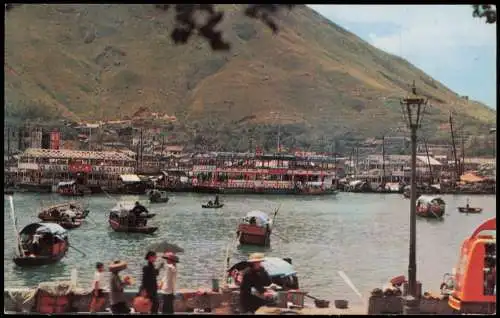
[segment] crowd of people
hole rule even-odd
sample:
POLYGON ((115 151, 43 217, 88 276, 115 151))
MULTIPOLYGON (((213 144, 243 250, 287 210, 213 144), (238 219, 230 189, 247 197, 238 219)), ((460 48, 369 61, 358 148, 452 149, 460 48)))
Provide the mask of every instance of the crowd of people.
MULTIPOLYGON (((179 258, 175 253, 167 252, 161 254, 161 258, 165 260, 156 266, 158 256, 154 251, 148 251, 145 257, 147 263, 142 270, 142 279, 138 293, 132 302, 133 312, 156 314, 160 311, 159 291, 161 291, 162 302, 161 313, 166 314, 173 314, 176 290, 179 258)), ((104 278, 104 264, 97 262, 92 288, 92 299, 90 305, 90 312, 102 312, 106 302, 104 290, 109 289, 109 300, 111 312, 115 314, 127 314, 132 311, 128 303, 123 289, 132 284, 132 279, 128 276, 121 277, 119 273, 127 268, 127 262, 117 260, 109 265, 110 277, 108 285, 104 278)), ((272 283, 270 277, 261 265, 265 255, 261 253, 255 253, 250 255, 248 262, 252 265, 241 273, 240 290, 240 309, 242 313, 254 313, 259 308, 269 303, 275 294, 269 291, 264 288, 272 283)))

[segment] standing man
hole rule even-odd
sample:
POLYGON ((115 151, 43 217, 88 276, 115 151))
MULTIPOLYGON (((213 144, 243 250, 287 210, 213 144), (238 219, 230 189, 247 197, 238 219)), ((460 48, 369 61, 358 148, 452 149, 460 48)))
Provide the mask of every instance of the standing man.
POLYGON ((148 297, 151 301, 152 305, 151 309, 151 313, 155 314, 158 313, 159 304, 158 300, 157 289, 158 289, 157 282, 157 277, 159 273, 159 270, 155 268, 154 264, 157 258, 156 253, 149 250, 144 258, 149 262, 143 268, 142 283, 139 289, 144 289, 147 293, 148 297))
POLYGON ((176 265, 179 261, 179 259, 174 253, 170 252, 166 252, 162 257, 167 261, 167 265, 161 283, 161 290, 165 293, 163 297, 163 301, 162 314, 174 314, 174 307, 175 291, 177 276, 177 270, 176 265))
POLYGON ((104 275, 104 264, 99 262, 96 265, 96 271, 94 277, 93 285, 92 298, 90 305, 90 312, 99 312, 102 308, 105 303, 106 299, 104 296, 103 291, 105 286, 104 275))
POLYGON ((266 298, 272 297, 272 294, 266 292, 264 286, 267 286, 271 284, 271 279, 267 273, 261 265, 261 264, 264 259, 264 254, 260 253, 252 253, 247 261, 251 266, 244 271, 242 281, 240 285, 240 297, 241 313, 253 313, 262 306, 267 304, 266 298))

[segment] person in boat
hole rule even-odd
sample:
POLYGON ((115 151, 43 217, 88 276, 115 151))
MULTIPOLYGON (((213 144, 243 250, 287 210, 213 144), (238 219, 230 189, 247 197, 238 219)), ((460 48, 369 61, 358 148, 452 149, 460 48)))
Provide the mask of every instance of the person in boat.
POLYGON ((41 240, 43 235, 41 234, 35 233, 33 236, 32 243, 33 253, 36 255, 40 255, 42 249, 41 246, 40 240, 41 240))
POLYGON ((147 296, 150 300, 152 304, 151 313, 156 314, 158 313, 159 306, 158 295, 157 291, 158 287, 157 278, 159 274, 159 269, 156 268, 154 264, 156 261, 157 257, 156 253, 152 251, 148 251, 145 257, 148 263, 143 267, 142 272, 142 279, 141 288, 143 288, 147 291, 147 296))
POLYGON ((143 213, 149 213, 147 209, 137 201, 136 200, 135 205, 132 211, 138 216, 143 213))
POLYGON ((467 200, 466 207, 467 211, 468 211, 470 207, 469 202, 470 202, 468 198, 467 200))
POLYGON ((252 216, 249 220, 249 224, 252 225, 256 225, 256 217, 252 216))
POLYGON ((216 194, 214 202, 214 205, 218 206, 219 204, 220 206, 219 198, 220 197, 216 194))
POLYGON ((213 206, 213 202, 210 200, 209 200, 207 205, 209 206, 213 206))
POLYGON ((104 294, 105 281, 104 280, 104 264, 97 261, 96 266, 96 271, 94 277, 93 285, 92 298, 90 305, 90 312, 99 312, 102 308, 106 301, 104 294))
POLYGON ((271 279, 267 273, 261 265, 261 264, 264 259, 264 254, 260 253, 252 253, 247 261, 252 265, 250 267, 244 270, 242 281, 240 287, 240 299, 241 313, 255 313, 256 310, 268 303, 265 299, 270 299, 273 295, 266 291, 265 286, 271 285, 271 279))
POLYGON ((118 260, 109 265, 109 269, 111 273, 110 282, 110 290, 109 299, 111 307, 112 314, 126 314, 130 313, 130 309, 127 304, 127 300, 124 293, 124 287, 130 284, 130 278, 126 276, 123 282, 119 275, 119 272, 127 268, 127 263, 118 260))
POLYGON ((174 305, 175 293, 177 277, 177 269, 176 265, 179 261, 179 259, 174 253, 170 252, 166 252, 162 257, 167 263, 166 270, 164 271, 164 275, 161 280, 160 287, 164 293, 163 300, 162 314, 174 314, 174 305))

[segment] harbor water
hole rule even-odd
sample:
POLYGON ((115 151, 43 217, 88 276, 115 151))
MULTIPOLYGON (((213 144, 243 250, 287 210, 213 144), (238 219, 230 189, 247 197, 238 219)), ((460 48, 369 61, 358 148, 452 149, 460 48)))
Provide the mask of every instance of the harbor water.
MULTIPOLYGON (((231 248, 231 264, 244 259, 252 252, 259 251, 269 256, 290 257, 298 273, 300 287, 316 297, 332 300, 345 299, 358 304, 360 299, 337 273, 343 271, 365 298, 373 288, 380 287, 392 277, 403 274, 407 276, 409 231, 409 200, 398 194, 376 194, 340 193, 335 196, 316 197, 235 195, 220 196, 225 205, 221 210, 202 209, 201 205, 214 198, 207 195, 188 193, 172 193, 168 203, 149 204, 146 196, 93 196, 82 199, 90 210, 89 218, 81 227, 70 231, 70 243, 86 255, 70 248, 66 257, 58 264, 32 268, 18 268, 13 262, 15 239, 7 196, 4 205, 4 287, 32 287, 43 281, 69 279, 72 269, 77 269, 79 284, 89 288, 93 276, 95 263, 99 261, 107 264, 116 258, 129 262, 127 273, 136 278, 136 289, 140 283, 141 270, 148 245, 164 240, 180 245, 186 251, 180 255, 178 288, 210 287, 213 278, 221 278, 225 264, 227 246, 234 241, 236 228, 241 218, 250 210, 261 210, 272 216, 274 209, 281 207, 277 216, 270 249, 255 247, 231 248), (138 199, 156 216, 147 222, 160 228, 154 235, 115 233, 110 229, 107 221, 108 211, 116 204, 116 200, 136 201, 138 199)), ((417 219, 417 277, 423 284, 423 289, 438 291, 444 273, 451 272, 457 263, 460 243, 483 221, 496 215, 496 196, 470 196, 470 206, 484 208, 481 214, 460 214, 456 206, 465 206, 467 196, 444 195, 446 213, 443 220, 417 219)), ((29 223, 38 221, 37 215, 41 206, 68 200, 55 194, 39 194, 17 193, 13 196, 19 230, 29 223)))

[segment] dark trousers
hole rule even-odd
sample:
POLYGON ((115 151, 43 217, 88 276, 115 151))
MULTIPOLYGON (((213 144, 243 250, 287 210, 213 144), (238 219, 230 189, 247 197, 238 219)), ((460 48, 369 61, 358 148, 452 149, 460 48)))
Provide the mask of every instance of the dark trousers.
POLYGON ((165 314, 173 314, 174 312, 174 295, 172 294, 166 294, 164 295, 163 296, 163 300, 162 313, 165 314))
POLYGON ((111 305, 111 310, 113 314, 126 314, 130 313, 130 309, 125 302, 121 302, 113 305, 111 305))
POLYGON ((152 304, 151 309, 151 313, 153 314, 157 314, 159 309, 159 305, 158 294, 156 293, 150 293, 152 294, 147 293, 152 296, 148 296, 148 297, 151 301, 152 304))

